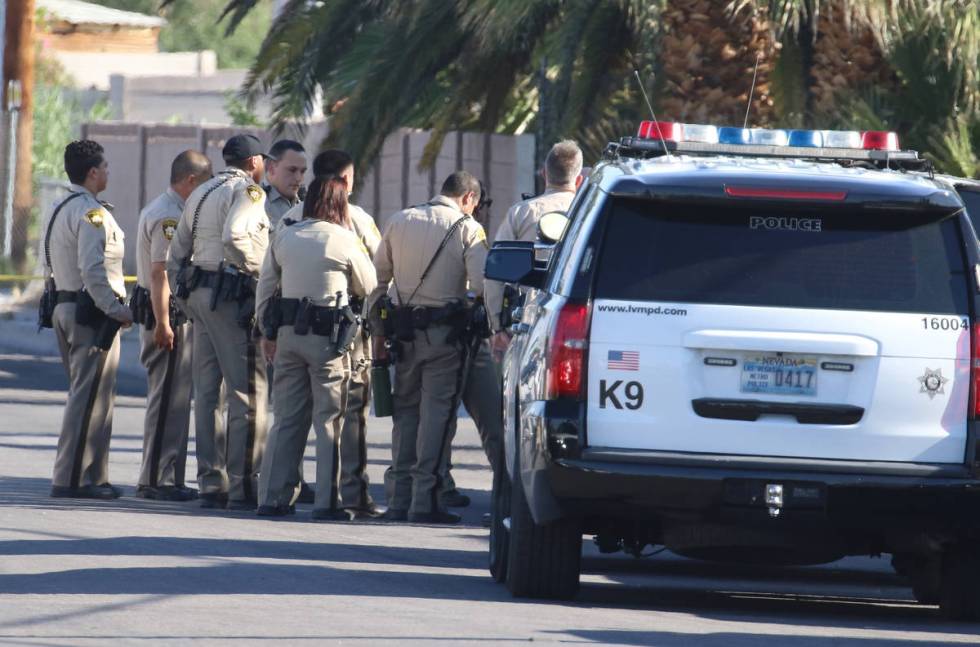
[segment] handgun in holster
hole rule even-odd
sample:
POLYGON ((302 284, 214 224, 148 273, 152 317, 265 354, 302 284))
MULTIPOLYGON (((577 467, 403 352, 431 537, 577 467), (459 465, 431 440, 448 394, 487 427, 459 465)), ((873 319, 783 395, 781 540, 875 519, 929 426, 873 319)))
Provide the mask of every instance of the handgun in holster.
POLYGON ((309 334, 313 304, 309 297, 305 297, 300 300, 297 306, 293 327, 295 334, 303 336, 309 334))
POLYGON ((197 268, 191 264, 190 257, 185 257, 182 261, 175 278, 175 286, 174 295, 178 298, 183 299, 187 299, 192 291, 197 287, 198 275, 197 268))
POLYGON ((211 296, 209 302, 209 308, 212 312, 216 310, 219 299, 221 299, 225 281, 224 261, 222 261, 219 265, 216 275, 215 283, 212 286, 211 296))
POLYGON ((263 314, 262 323, 263 332, 265 337, 270 340, 276 340, 278 335, 278 331, 282 324, 282 316, 281 296, 279 291, 269 302, 263 314))
POLYGON ((105 315, 102 320, 95 329, 95 334, 92 345, 104 351, 110 350, 117 335, 121 327, 121 323, 115 319, 105 315))
POLYGON ((509 284, 505 284, 503 291, 502 306, 499 316, 502 329, 508 329, 514 323, 512 315, 514 308, 517 307, 520 296, 518 289, 509 284))
POLYGON ((96 305, 88 291, 83 288, 79 291, 76 303, 75 322, 80 325, 96 328, 106 316, 96 305))
POLYGON ((360 325, 360 319, 348 304, 335 312, 335 316, 340 323, 339 334, 336 344, 337 353, 344 354, 350 352, 352 348, 354 341, 359 333, 360 325))

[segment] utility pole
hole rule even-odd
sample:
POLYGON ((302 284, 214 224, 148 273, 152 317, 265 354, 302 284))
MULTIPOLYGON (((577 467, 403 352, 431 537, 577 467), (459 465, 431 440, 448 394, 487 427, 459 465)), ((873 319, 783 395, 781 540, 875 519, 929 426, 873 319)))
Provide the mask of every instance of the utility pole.
POLYGON ((35 5, 34 0, 7 0, 4 29, 3 72, 3 105, 11 106, 17 103, 14 93, 19 92, 19 117, 16 121, 16 133, 11 133, 11 138, 16 147, 15 166, 7 171, 15 174, 12 208, 13 216, 10 245, 12 262, 17 271, 24 271, 26 260, 28 227, 33 199, 32 192, 32 166, 35 5))

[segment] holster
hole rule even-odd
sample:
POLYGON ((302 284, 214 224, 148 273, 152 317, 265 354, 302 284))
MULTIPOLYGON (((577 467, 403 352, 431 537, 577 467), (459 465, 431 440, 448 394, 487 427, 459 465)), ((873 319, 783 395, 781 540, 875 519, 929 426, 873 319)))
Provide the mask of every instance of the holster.
POLYGON ((277 295, 272 298, 263 314, 262 326, 266 339, 275 340, 278 335, 278 331, 282 324, 282 305, 281 296, 277 295))
POLYGON ((520 293, 518 289, 510 284, 505 284, 503 292, 502 307, 499 316, 502 329, 507 329, 514 323, 512 315, 514 308, 519 305, 520 293))
POLYGON ((352 308, 348 305, 341 309, 336 311, 335 316, 340 318, 340 324, 338 337, 336 341, 336 349, 338 353, 343 354, 350 352, 353 343, 359 333, 360 325, 360 317, 357 316, 352 308))
POLYGON ((294 333, 301 336, 309 334, 311 319, 311 310, 313 306, 312 302, 309 298, 305 297, 300 300, 296 310, 295 319, 293 325, 294 333))
POLYGON ((95 329, 96 333, 92 344, 104 351, 109 351, 121 327, 121 322, 107 316, 103 316, 103 319, 95 329))
POLYGON ((198 275, 196 266, 191 265, 189 257, 182 260, 175 278, 175 285, 174 296, 181 299, 187 299, 192 291, 197 287, 197 283, 198 275))
POLYGON ((102 319, 108 317, 96 305, 93 299, 87 290, 83 289, 78 292, 75 315, 75 323, 96 329, 101 323, 102 319))
POLYGON ((57 304, 57 292, 55 283, 52 276, 45 280, 44 289, 39 302, 38 311, 38 324, 39 328, 53 328, 53 315, 55 307, 57 304))

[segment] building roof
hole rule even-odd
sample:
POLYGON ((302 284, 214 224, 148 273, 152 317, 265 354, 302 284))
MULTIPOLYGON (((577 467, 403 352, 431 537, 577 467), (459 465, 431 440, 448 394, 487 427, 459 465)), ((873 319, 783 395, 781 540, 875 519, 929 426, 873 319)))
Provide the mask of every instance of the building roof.
POLYGON ((160 17, 116 9, 77 0, 36 0, 36 6, 53 17, 75 25, 90 25, 119 26, 143 28, 161 27, 166 24, 166 20, 160 17))

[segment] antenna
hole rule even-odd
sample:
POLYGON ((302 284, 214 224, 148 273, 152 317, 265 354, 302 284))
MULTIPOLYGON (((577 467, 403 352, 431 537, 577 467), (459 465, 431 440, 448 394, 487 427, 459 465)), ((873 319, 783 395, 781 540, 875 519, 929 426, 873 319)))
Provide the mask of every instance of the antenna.
POLYGON ((745 118, 743 124, 743 129, 747 128, 748 121, 754 95, 754 89, 756 84, 758 71, 762 54, 758 51, 754 70, 752 82, 748 99, 748 104, 746 110, 745 118))
POLYGON ((671 158, 671 154, 668 148, 657 118, 651 102, 644 86, 638 70, 634 68, 634 74, 642 94, 656 126, 656 130, 661 142, 667 158, 671 158))

